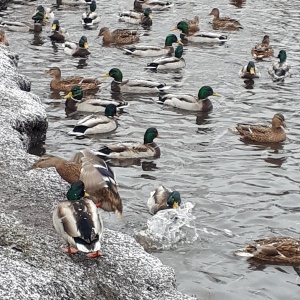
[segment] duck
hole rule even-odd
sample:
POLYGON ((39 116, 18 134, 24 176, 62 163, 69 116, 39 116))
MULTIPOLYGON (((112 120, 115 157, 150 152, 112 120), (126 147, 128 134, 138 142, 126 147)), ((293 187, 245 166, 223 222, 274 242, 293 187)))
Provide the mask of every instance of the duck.
POLYGON ((290 72, 290 67, 287 63, 286 61, 287 59, 287 54, 285 50, 280 50, 278 55, 277 58, 279 58, 279 62, 274 62, 272 66, 269 68, 268 72, 270 76, 271 76, 273 81, 282 81, 287 77, 291 76, 290 72))
POLYGON ((207 112, 212 110, 213 106, 208 96, 221 96, 214 92, 210 86, 204 86, 199 89, 198 96, 196 96, 189 94, 163 94, 159 95, 159 103, 163 103, 164 105, 168 105, 177 108, 185 110, 203 112, 207 112))
POLYGON ((225 35, 217 33, 205 32, 199 31, 201 32, 191 32, 189 28, 191 28, 190 27, 186 21, 181 21, 171 30, 177 30, 177 29, 181 31, 180 37, 181 41, 184 45, 186 45, 190 42, 195 43, 217 43, 222 44, 228 41, 228 37, 225 35))
POLYGON ((186 65, 184 58, 182 57, 183 51, 183 46, 179 45, 176 49, 175 52, 175 56, 173 57, 165 57, 156 59, 152 62, 147 64, 147 69, 151 69, 157 71, 157 70, 178 69, 184 68, 186 65))
POLYGON ((50 36, 49 36, 51 40, 55 42, 64 43, 67 38, 68 38, 68 34, 65 29, 61 28, 59 21, 56 19, 55 19, 52 24, 52 31, 50 36))
POLYGON ((147 8, 149 7, 150 8, 154 11, 161 11, 166 10, 170 8, 174 5, 174 3, 170 1, 158 0, 135 0, 134 3, 134 10, 141 12, 142 12, 147 8))
POLYGON ((255 65, 253 61, 248 62, 239 72, 239 76, 242 78, 250 79, 259 78, 261 74, 260 73, 258 69, 255 65))
POLYGON ((144 27, 151 27, 152 25, 152 11, 149 7, 145 9, 143 13, 136 12, 132 11, 126 11, 119 14, 119 21, 126 22, 132 24, 136 24, 141 25, 144 27))
POLYGON ((64 48, 64 53, 71 56, 76 57, 87 57, 90 53, 88 49, 88 45, 87 38, 86 36, 82 36, 79 41, 78 43, 72 42, 65 42, 63 46, 64 48))
POLYGON ((67 160, 58 156, 47 154, 40 157, 29 169, 47 168, 54 167, 63 180, 64 180, 71 184, 80 180, 84 183, 86 191, 97 207, 101 207, 105 211, 114 212, 118 217, 122 217, 122 201, 118 192, 116 178, 115 174, 106 161, 97 156, 90 149, 83 149, 75 154, 71 160, 67 160))
POLYGON ((269 35, 264 35, 264 36, 261 43, 256 45, 251 50, 251 54, 255 59, 259 60, 272 56, 274 52, 272 47, 270 45, 270 40, 269 35))
POLYGON ((171 208, 176 209, 181 205, 181 199, 180 194, 178 191, 174 191, 164 186, 160 186, 150 193, 150 196, 147 202, 147 205, 150 213, 154 215, 155 214, 160 210, 171 209, 171 208))
POLYGON ((187 23, 188 25, 188 30, 190 34, 194 34, 196 32, 200 30, 199 23, 199 16, 194 16, 194 18, 192 19, 184 19, 183 21, 187 23))
POLYGON ((89 11, 87 8, 87 11, 82 14, 82 24, 85 28, 90 29, 91 29, 95 27, 99 24, 101 19, 99 15, 97 14, 96 9, 97 8, 96 1, 94 0, 92 0, 89 6, 89 11))
POLYGON ((275 237, 266 238, 257 240, 243 248, 234 253, 238 256, 242 256, 259 260, 265 263, 276 263, 289 265, 296 264, 300 264, 300 240, 291 237, 283 236, 273 236, 275 237))
POLYGON ((183 45, 182 44, 180 40, 178 40, 177 36, 173 34, 169 34, 165 39, 165 42, 164 47, 155 46, 147 45, 134 45, 124 46, 123 49, 126 53, 127 54, 145 57, 151 57, 167 55, 170 56, 174 53, 173 43, 178 43, 179 45, 183 45))
POLYGON ((75 111, 76 112, 101 113, 99 112, 104 113, 106 108, 109 104, 114 104, 116 107, 117 111, 122 111, 124 108, 129 106, 128 102, 124 101, 119 101, 121 102, 111 100, 91 99, 83 100, 83 91, 81 87, 77 85, 74 86, 73 86, 70 92, 64 97, 66 100, 65 104, 65 108, 67 113, 67 115, 73 115, 75 111))
POLYGON ((115 44, 115 45, 124 44, 130 44, 139 41, 140 37, 141 34, 136 30, 122 29, 117 29, 111 32, 108 27, 104 27, 100 29, 97 39, 98 38, 102 36, 104 40, 102 40, 104 45, 115 44))
POLYGON ((88 5, 90 4, 92 0, 56 0, 56 6, 65 5, 79 6, 82 5, 88 5))
POLYGON ((148 80, 136 79, 128 79, 123 81, 123 75, 119 68, 112 68, 109 72, 101 76, 104 77, 111 77, 114 79, 111 83, 111 91, 117 93, 121 93, 119 92, 126 93, 148 93, 146 94, 153 93, 157 93, 162 92, 170 87, 163 83, 148 80))
POLYGON ((74 254, 80 251, 86 253, 88 258, 95 258, 101 255, 100 250, 101 246, 100 242, 103 234, 103 222, 101 216, 97 210, 97 207, 91 199, 85 197, 89 196, 85 191, 84 183, 80 180, 73 183, 67 193, 67 200, 61 201, 53 211, 53 225, 58 234, 62 236, 67 243, 67 248, 62 250, 67 254, 74 254))
POLYGON ((117 110, 115 104, 108 104, 105 109, 105 115, 89 115, 78 121, 73 130, 68 132, 69 135, 82 136, 107 133, 117 130, 118 124, 116 120, 117 114, 117 110))
POLYGON ((121 160, 119 159, 140 158, 159 158, 161 153, 158 145, 153 140, 160 137, 156 128, 152 127, 147 129, 144 135, 144 143, 136 142, 127 142, 111 143, 105 145, 95 152, 96 155, 104 159, 116 159, 121 160))
POLYGON ((0 29, 0 44, 4 45, 5 46, 9 46, 9 42, 7 41, 6 34, 4 30, 0 29))
POLYGON ((50 83, 50 87, 52 90, 61 91, 69 93, 74 85, 78 85, 84 91, 94 90, 98 90, 100 86, 101 82, 95 78, 86 78, 77 76, 64 78, 61 77, 61 72, 60 68, 56 67, 51 67, 47 72, 46 70, 46 74, 51 76, 53 77, 50 83))
POLYGON ((240 139, 243 141, 249 141, 265 143, 278 143, 282 142, 286 140, 286 134, 284 128, 286 128, 285 120, 284 116, 280 113, 276 113, 273 117, 271 126, 261 125, 241 124, 237 124, 236 129, 240 135, 240 139))
POLYGON ((214 28, 215 29, 222 28, 225 30, 236 30, 243 29, 243 27, 240 23, 239 21, 227 17, 221 18, 219 16, 219 9, 217 8, 213 8, 209 15, 213 16, 212 24, 214 28))

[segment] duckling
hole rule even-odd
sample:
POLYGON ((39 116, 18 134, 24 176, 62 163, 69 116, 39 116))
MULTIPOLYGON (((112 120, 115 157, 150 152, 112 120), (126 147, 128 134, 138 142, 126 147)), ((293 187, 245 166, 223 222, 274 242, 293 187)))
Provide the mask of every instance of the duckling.
POLYGON ((156 0, 135 0, 134 3, 134 10, 141 12, 143 12, 146 8, 150 7, 153 11, 160 11, 167 10, 175 4, 170 1, 156 0))
POLYGON ((0 32, 0 44, 7 46, 9 46, 9 44, 6 38, 6 36, 5 31, 1 29, 0 32))
POLYGON ((84 118, 81 120, 79 120, 75 127, 74 127, 72 131, 68 132, 69 135, 82 136, 88 135, 108 133, 115 130, 118 126, 118 123, 117 123, 115 118, 117 114, 117 110, 115 105, 114 104, 110 104, 106 106, 105 111, 105 115, 89 115, 84 118))
POLYGON ((77 253, 78 251, 85 252, 89 258, 94 258, 100 256, 100 250, 101 246, 100 242, 103 232, 103 222, 101 216, 92 200, 86 198, 84 197, 89 195, 84 192, 84 184, 81 180, 73 183, 67 193, 67 201, 61 201, 53 211, 53 222, 55 229, 64 239, 68 244, 68 248, 62 250, 65 252, 71 254, 77 253))
POLYGON ((109 104, 113 104, 117 107, 117 111, 121 111, 122 109, 130 105, 128 103, 124 101, 120 101, 120 102, 110 100, 92 99, 83 100, 83 91, 80 86, 74 85, 71 90, 64 98, 66 99, 65 106, 66 111, 67 115, 71 115, 78 111, 80 112, 99 113, 99 112, 104 113, 106 108, 109 104))
POLYGON ((166 38, 164 47, 153 46, 149 45, 137 45, 127 46, 123 47, 123 49, 126 53, 127 54, 135 55, 145 57, 153 57, 158 56, 167 55, 171 56, 174 52, 174 49, 172 45, 174 43, 182 44, 174 34, 169 34, 166 38))
POLYGON ((94 90, 98 90, 101 83, 100 81, 94 78, 74 77, 61 78, 61 72, 60 68, 56 67, 52 67, 45 73, 52 76, 53 78, 50 83, 50 85, 51 89, 59 91, 70 92, 73 86, 75 85, 79 85, 82 90, 85 91, 94 90))
POLYGON ((167 84, 148 80, 134 79, 128 79, 123 81, 123 75, 121 71, 117 68, 114 68, 109 71, 110 72, 101 76, 106 77, 111 77, 114 79, 111 84, 111 91, 113 92, 134 93, 156 93, 161 92, 171 87, 165 85, 167 84))
POLYGON ((120 218, 122 214, 122 202, 118 192, 115 174, 109 165, 102 159, 96 156, 92 151, 85 149, 75 154, 75 156, 69 161, 53 155, 43 155, 31 168, 31 169, 55 167, 56 170, 64 180, 71 184, 76 182, 79 180, 83 181, 86 191, 97 207, 101 207, 104 211, 114 211, 120 218))
POLYGON ((156 158, 160 158, 160 149, 158 145, 154 141, 154 139, 160 137, 156 128, 148 128, 144 135, 144 143, 136 142, 124 142, 107 144, 95 152, 95 154, 104 159, 118 159, 139 158, 150 158, 148 157, 156 158))
POLYGON ((286 62, 287 58, 287 55, 285 50, 280 50, 278 55, 277 58, 279 58, 279 62, 274 62, 272 66, 268 71, 269 75, 271 76, 273 81, 282 81, 287 77, 291 76, 290 71, 289 73, 290 67, 286 62))
POLYGON ((254 46, 256 47, 252 48, 251 53, 254 58, 258 60, 272 56, 273 56, 273 49, 269 44, 270 42, 269 35, 265 35, 261 43, 254 46))
POLYGON ((175 52, 175 56, 173 57, 167 57, 159 58, 148 64, 146 68, 154 70, 158 70, 177 69, 184 68, 186 65, 184 58, 182 57, 183 51, 183 46, 179 45, 176 49, 175 52))
POLYGON ((190 42, 199 43, 218 43, 222 44, 228 41, 228 39, 226 35, 218 34, 220 33, 200 32, 190 32, 188 23, 184 21, 180 21, 172 30, 176 30, 179 29, 182 33, 180 34, 181 42, 186 45, 190 42))
POLYGON ((74 57, 87 57, 90 53, 88 49, 88 45, 87 38, 86 36, 82 36, 79 41, 79 43, 71 42, 65 42, 64 46, 64 50, 65 54, 70 55, 74 57))
POLYGON ((241 136, 241 140, 245 141, 249 141, 267 143, 277 143, 285 141, 286 137, 286 134, 283 128, 286 128, 285 120, 284 116, 280 113, 276 113, 272 119, 272 126, 259 125, 243 124, 237 124, 236 129, 241 136))
POLYGON ((170 189, 163 186, 159 186, 157 189, 150 193, 150 196, 147 203, 148 208, 150 213, 154 215, 154 213, 155 215, 158 211, 172 208, 175 209, 179 207, 181 203, 181 199, 180 194, 178 191, 173 191, 170 189))
POLYGON ((144 27, 148 27, 152 26, 152 11, 149 7, 145 9, 143 13, 140 13, 132 11, 128 11, 120 13, 119 18, 119 20, 125 22, 133 24, 139 24, 143 26, 144 27))
POLYGON ((110 31, 108 27, 102 27, 99 32, 98 37, 102 36, 103 38, 103 43, 104 45, 113 44, 128 44, 133 43, 139 41, 139 39, 141 34, 136 30, 122 29, 117 29, 111 32, 110 31))
POLYGON ((62 28, 61 28, 58 20, 54 20, 52 24, 52 31, 50 36, 49 36, 52 41, 57 42, 63 43, 68 37, 68 33, 62 28))
POLYGON ((92 0, 89 6, 89 12, 88 10, 84 13, 82 15, 82 25, 86 28, 90 29, 95 27, 96 26, 97 26, 100 21, 101 20, 96 11, 97 6, 95 0, 92 0))
POLYGON ((300 264, 300 240, 295 239, 291 237, 279 236, 278 237, 274 237, 256 240, 255 242, 247 246, 243 249, 238 250, 235 254, 238 256, 242 256, 255 259, 262 261, 266 263, 277 263, 289 265, 294 264, 300 264))
POLYGON ((238 30, 243 28, 239 21, 227 17, 221 18, 219 16, 219 9, 217 8, 213 8, 210 14, 208 14, 213 16, 212 26, 213 24, 214 29, 222 28, 226 30, 238 30))
POLYGON ((259 73, 258 69, 255 65, 253 61, 251 61, 239 71, 239 76, 242 78, 250 79, 259 78, 261 74, 259 73))
POLYGON ((190 94, 165 94, 159 95, 159 103, 164 103, 162 104, 171 106, 185 110, 196 111, 208 112, 208 111, 212 110, 213 106, 209 98, 207 97, 212 96, 220 96, 219 94, 215 93, 211 87, 209 86, 204 86, 202 87, 201 87, 198 93, 198 97, 195 96, 190 94))

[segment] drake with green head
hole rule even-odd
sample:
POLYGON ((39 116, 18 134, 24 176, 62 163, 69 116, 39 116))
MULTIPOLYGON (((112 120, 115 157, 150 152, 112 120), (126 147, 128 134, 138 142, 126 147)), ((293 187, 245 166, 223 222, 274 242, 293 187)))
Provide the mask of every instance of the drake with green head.
POLYGON ((148 80, 136 79, 128 79, 123 81, 123 75, 121 71, 117 68, 113 68, 107 73, 101 76, 106 77, 111 77, 114 79, 111 84, 111 90, 112 92, 133 93, 156 93, 164 91, 164 90, 169 88, 166 84, 148 80))
POLYGON ((68 36, 67 32, 61 27, 59 22, 57 19, 53 21, 52 26, 52 31, 50 36, 49 36, 52 41, 63 43, 68 36))
POLYGON ((132 24, 136 24, 141 25, 146 28, 152 26, 152 11, 149 7, 145 9, 143 13, 136 12, 132 11, 126 11, 119 14, 119 21, 126 22, 132 24))
POLYGON ((87 8, 87 11, 82 14, 82 24, 85 28, 90 29, 91 29, 97 26, 99 23, 101 19, 99 15, 97 14, 96 9, 97 8, 96 1, 94 0, 92 0, 89 5, 89 11, 87 8))
POLYGON ((239 71, 239 75, 241 78, 250 79, 259 78, 261 74, 260 73, 258 69, 255 65, 253 61, 251 61, 246 65, 239 71))
POLYGON ((150 193, 150 196, 147 202, 148 209, 151 214, 156 214, 158 211, 172 208, 174 209, 178 208, 181 204, 181 200, 180 193, 177 191, 173 191, 170 189, 163 186, 159 186, 157 189, 150 193))
POLYGON ((68 244, 67 249, 63 249, 63 251, 69 254, 76 254, 78 251, 85 252, 89 258, 94 258, 100 256, 100 250, 101 246, 100 242, 103 232, 103 222, 101 216, 98 212, 96 206, 92 200, 86 198, 84 197, 90 196, 84 192, 84 184, 82 181, 78 181, 73 183, 67 193, 67 201, 60 202, 53 212, 53 223, 56 230, 68 244))
POLYGON ((150 57, 167 55, 171 56, 174 52, 173 43, 183 44, 178 40, 177 36, 173 34, 169 34, 166 38, 164 47, 153 46, 149 45, 137 45, 127 46, 123 47, 123 48, 127 54, 145 57, 150 57))
POLYGON ((287 59, 287 55, 285 50, 280 50, 278 55, 277 58, 279 58, 279 62, 274 62, 272 66, 268 71, 268 72, 272 78, 273 81, 283 81, 286 77, 290 77, 291 75, 289 71, 290 71, 290 67, 286 61, 287 59))
POLYGON ((204 86, 200 88, 200 89, 197 97, 193 95, 189 94, 165 94, 159 95, 159 103, 164 103, 162 104, 172 106, 174 107, 185 110, 196 111, 208 112, 208 111, 212 110, 213 106, 209 98, 207 97, 212 96, 220 96, 219 94, 215 93, 211 87, 209 86, 204 86))
POLYGON ((144 143, 136 142, 123 142, 107 144, 95 152, 96 154, 104 159, 117 159, 138 158, 150 158, 148 157, 156 158, 160 157, 160 149, 153 139, 160 137, 159 136, 157 129, 152 127, 147 129, 144 135, 144 143))
POLYGON ((65 42, 64 47, 64 53, 71 56, 78 57, 87 57, 90 53, 88 49, 88 43, 87 38, 86 36, 82 36, 79 41, 78 43, 72 42, 65 42))

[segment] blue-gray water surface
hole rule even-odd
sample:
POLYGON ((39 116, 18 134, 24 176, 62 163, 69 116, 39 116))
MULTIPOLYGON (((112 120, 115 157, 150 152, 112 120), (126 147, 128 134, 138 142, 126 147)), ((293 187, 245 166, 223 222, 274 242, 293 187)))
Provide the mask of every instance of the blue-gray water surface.
MULTIPOLYGON (((196 204, 194 210, 199 238, 194 244, 180 246, 175 249, 154 254, 176 270, 179 291, 205 299, 299 299, 300 269, 296 267, 255 264, 234 255, 234 251, 254 239, 276 235, 288 235, 299 237, 300 210, 299 205, 299 158, 299 78, 299 1, 276 0, 258 1, 191 1, 175 0, 175 5, 168 11, 154 12, 153 27, 141 39, 141 43, 163 45, 166 36, 179 20, 199 15, 201 30, 212 31, 209 13, 213 7, 219 7, 222 16, 229 16, 237 19, 245 26, 243 30, 228 33, 230 39, 226 45, 208 46, 199 45, 186 47, 186 68, 180 71, 165 73, 152 73, 144 68, 151 58, 141 58, 124 55, 122 50, 112 47, 103 47, 100 39, 95 40, 99 29, 104 26, 114 29, 139 27, 118 22, 118 12, 133 8, 133 0, 120 1, 98 1, 98 11, 102 18, 98 30, 83 30, 80 19, 85 7, 72 7, 64 6, 53 12, 68 31, 72 41, 77 41, 84 33, 88 38, 91 55, 86 61, 64 55, 62 44, 52 44, 48 38, 50 26, 40 34, 7 32, 11 50, 18 52, 20 57, 19 71, 32 79, 32 92, 38 95, 44 103, 49 119, 49 128, 44 147, 48 153, 70 158, 76 151, 87 147, 95 150, 107 142, 131 140, 142 141, 145 128, 156 127, 162 138, 157 141, 161 149, 161 158, 154 160, 144 160, 139 164, 128 167, 115 167, 124 208, 124 222, 119 222, 113 214, 103 213, 106 226, 130 234, 142 228, 149 216, 146 205, 150 192, 161 184, 180 191, 183 199, 196 204), (43 72, 54 66, 60 66, 63 77, 75 75, 99 77, 114 67, 120 68, 125 78, 154 79, 171 84, 176 82, 178 86, 169 91, 197 94, 200 86, 209 85, 223 97, 212 97, 214 108, 209 114, 204 115, 167 108, 155 103, 157 97, 147 95, 123 96, 131 105, 120 118, 119 127, 114 133, 105 136, 77 139, 66 134, 77 122, 76 118, 66 118, 63 95, 52 94, 49 87, 50 79, 43 72), (256 63, 262 74, 252 87, 246 86, 243 80, 238 77, 238 70, 252 59, 250 49, 268 33, 276 56, 281 49, 286 49, 293 76, 281 84, 273 83, 267 72, 275 57, 256 63), (276 112, 283 113, 289 128, 287 140, 280 145, 256 145, 243 143, 229 129, 239 122, 268 123, 276 112)), ((3 19, 30 21, 35 6, 40 3, 50 7, 54 1, 47 0, 42 3, 32 2, 28 5, 13 4, 4 14, 3 19)), ((106 86, 96 95, 100 98, 111 99, 109 79, 103 79, 106 86)))

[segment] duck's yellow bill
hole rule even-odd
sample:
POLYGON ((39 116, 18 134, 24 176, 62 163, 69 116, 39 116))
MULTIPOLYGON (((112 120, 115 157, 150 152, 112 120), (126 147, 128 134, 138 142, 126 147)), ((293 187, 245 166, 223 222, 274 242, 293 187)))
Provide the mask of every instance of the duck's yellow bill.
POLYGON ((214 92, 213 95, 214 96, 221 97, 221 95, 219 94, 214 92))
POLYGON ((86 41, 84 44, 84 48, 87 49, 88 49, 88 43, 86 41))
POLYGON ((85 192, 84 197, 88 198, 89 197, 91 196, 89 194, 85 192))
POLYGON ((252 66, 250 69, 250 74, 253 75, 255 74, 255 70, 252 66))
POLYGON ((177 43, 180 45, 185 45, 180 41, 182 40, 178 40, 177 43))
POLYGON ((149 14, 149 18, 152 19, 153 19, 153 15, 151 14, 149 14))
POLYGON ((72 92, 70 92, 65 96, 63 97, 66 99, 71 99, 73 96, 72 92))
POLYGON ((179 28, 175 27, 170 30, 173 31, 179 30, 177 29, 179 28))
POLYGON ((178 202, 174 202, 173 205, 173 209, 177 209, 178 207, 178 202))
POLYGON ((158 134, 156 137, 159 138, 163 138, 158 134))
POLYGON ((102 75, 100 76, 102 77, 110 77, 109 74, 110 73, 106 73, 102 75))
POLYGON ((56 30, 56 24, 53 24, 52 26, 52 30, 56 30))

